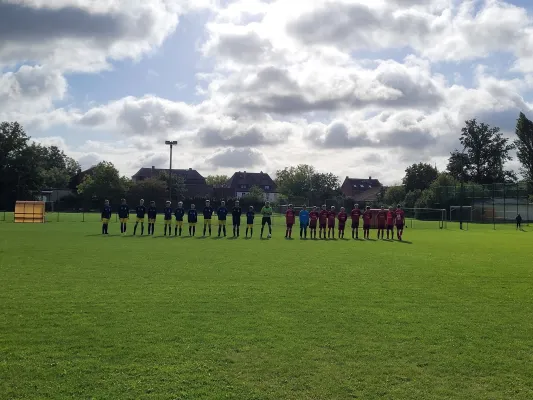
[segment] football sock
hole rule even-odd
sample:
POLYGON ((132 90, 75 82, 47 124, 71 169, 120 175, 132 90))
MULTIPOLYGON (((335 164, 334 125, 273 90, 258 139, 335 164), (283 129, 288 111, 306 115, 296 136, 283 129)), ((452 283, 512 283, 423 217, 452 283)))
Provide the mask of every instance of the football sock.
POLYGON ((102 227, 102 234, 105 234, 105 224, 103 224, 102 227))
POLYGON ((138 224, 137 222, 134 226, 133 236, 134 235, 136 235, 136 231, 138 226, 138 224))
POLYGON ((179 235, 181 238, 182 232, 182 228, 180 225, 179 230, 179 235))
POLYGON ((141 235, 145 234, 144 233, 144 223, 141 223, 141 235))
POLYGON ((219 238, 221 235, 221 231, 222 229, 221 228, 223 227, 219 226, 218 229, 218 234, 219 238))
POLYGON ((240 232, 240 228, 238 226, 236 229, 237 233, 237 237, 239 237, 240 232))
POLYGON ((212 233, 211 226, 209 226, 209 235, 211 236, 212 233))
POLYGON ((227 232, 226 234, 226 228, 227 227, 223 226, 223 234, 225 238, 226 236, 227 232))

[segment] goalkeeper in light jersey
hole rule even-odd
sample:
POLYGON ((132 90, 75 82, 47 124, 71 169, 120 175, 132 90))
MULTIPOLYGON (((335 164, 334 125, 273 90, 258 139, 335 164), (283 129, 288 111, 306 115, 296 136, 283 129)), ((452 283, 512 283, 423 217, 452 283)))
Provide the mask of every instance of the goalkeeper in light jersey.
POLYGON ((309 225, 310 214, 305 205, 303 205, 302 209, 299 214, 300 228, 300 238, 307 238, 307 229, 309 225))
POLYGON ((263 235, 265 224, 268 224, 269 232, 269 236, 271 236, 272 232, 272 221, 271 219, 273 212, 272 208, 269 201, 267 201, 261 210, 262 217, 261 230, 261 237, 262 239, 263 235))

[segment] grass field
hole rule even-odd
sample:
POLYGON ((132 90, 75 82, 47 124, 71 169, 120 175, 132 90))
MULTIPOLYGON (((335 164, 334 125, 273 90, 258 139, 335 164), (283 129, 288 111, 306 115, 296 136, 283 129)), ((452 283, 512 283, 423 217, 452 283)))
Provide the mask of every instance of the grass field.
MULTIPOLYGON (((403 242, 338 240, 334 241, 284 240, 282 226, 276 226, 272 240, 259 240, 257 228, 252 240, 120 236, 118 223, 111 223, 109 237, 101 237, 98 222, 75 223, 17 224, 0 222, 0 399, 480 399, 533 399, 533 234, 506 227, 479 226, 466 232, 455 229, 406 229, 403 242)), ((159 224, 156 235, 163 233, 159 224)))

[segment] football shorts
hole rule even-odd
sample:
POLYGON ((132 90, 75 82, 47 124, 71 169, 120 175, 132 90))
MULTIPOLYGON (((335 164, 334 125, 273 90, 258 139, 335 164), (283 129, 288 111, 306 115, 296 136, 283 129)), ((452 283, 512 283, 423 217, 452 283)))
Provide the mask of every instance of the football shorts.
POLYGON ((211 219, 204 219, 204 225, 211 225, 212 221, 211 219))
POLYGON ((247 224, 248 229, 249 228, 253 228, 253 224, 247 224))
POLYGON ((218 225, 226 225, 226 220, 218 220, 218 225))
POLYGON ((108 224, 109 222, 109 218, 102 218, 102 223, 104 224, 108 224))
POLYGON ((171 225, 172 221, 171 219, 165 219, 164 222, 165 225, 171 225))
POLYGON ((241 222, 240 219, 233 219, 232 222, 233 226, 240 226, 241 222))
POLYGON ((262 217, 262 225, 268 224, 270 226, 272 224, 271 219, 271 217, 262 217))
POLYGON ((137 216, 136 221, 138 224, 139 222, 144 223, 144 217, 142 218, 138 217, 137 216))
POLYGON ((355 229, 359 228, 359 221, 352 221, 351 227, 353 228, 351 229, 355 229))
POLYGON ((182 227, 183 225, 183 221, 181 220, 176 220, 175 223, 177 227, 182 227))
POLYGON ((149 218, 148 221, 148 223, 153 223, 151 224, 155 223, 156 219, 154 218, 149 218))
POLYGON ((126 223, 128 222, 128 218, 121 218, 119 219, 120 223, 126 223))
POLYGON ((396 224, 396 228, 399 230, 403 229, 404 228, 404 224, 396 224))
POLYGON ((189 222, 189 224, 188 222, 189 226, 194 227, 196 226, 197 222, 189 222))
POLYGON ((370 230, 370 224, 364 224, 363 227, 364 230, 370 230))

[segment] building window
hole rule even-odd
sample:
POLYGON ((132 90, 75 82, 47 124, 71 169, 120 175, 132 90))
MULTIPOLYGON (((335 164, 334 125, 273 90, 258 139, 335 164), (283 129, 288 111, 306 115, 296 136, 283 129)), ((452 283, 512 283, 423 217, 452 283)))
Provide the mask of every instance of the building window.
POLYGON ((267 185, 263 188, 266 190, 270 190, 270 186, 268 185, 267 185))
POLYGON ((241 190, 242 189, 246 189, 246 186, 248 185, 240 185, 241 190))
POLYGON ((363 188, 364 188, 364 185, 361 184, 360 187, 363 188))

